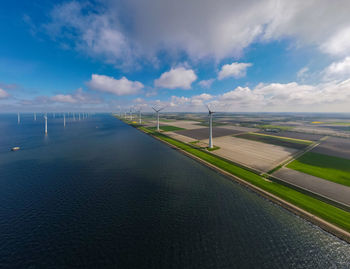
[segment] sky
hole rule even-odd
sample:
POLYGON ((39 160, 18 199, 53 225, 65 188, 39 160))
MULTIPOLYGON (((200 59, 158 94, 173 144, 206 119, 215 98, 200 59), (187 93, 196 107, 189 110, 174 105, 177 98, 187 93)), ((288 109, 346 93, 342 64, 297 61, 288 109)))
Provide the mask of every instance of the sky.
POLYGON ((136 110, 151 111, 151 106, 164 107, 167 112, 205 112, 207 104, 213 110, 223 112, 350 112, 350 0, 331 1, 327 0, 181 0, 105 0, 83 1, 3 0, 0 7, 0 112, 35 111, 103 111, 136 110))

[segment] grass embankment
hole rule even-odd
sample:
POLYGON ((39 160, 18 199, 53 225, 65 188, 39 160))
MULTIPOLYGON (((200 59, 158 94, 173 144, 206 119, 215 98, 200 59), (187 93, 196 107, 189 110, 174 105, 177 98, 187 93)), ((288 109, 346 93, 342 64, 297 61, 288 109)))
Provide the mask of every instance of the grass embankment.
POLYGON ((287 147, 298 149, 303 149, 313 143, 312 141, 306 140, 297 139, 271 135, 256 133, 247 133, 245 134, 237 135, 234 137, 247 139, 265 143, 270 144, 287 147))
POLYGON ((350 187, 350 160, 332 156, 316 153, 308 152, 296 160, 287 165, 287 167, 298 171, 318 177, 344 185, 345 185, 350 187))
MULTIPOLYGON (((159 129, 165 132, 172 131, 184 130, 186 129, 174 126, 167 125, 163 125, 163 126, 158 127, 161 128, 159 129)), ((154 131, 156 130, 156 127, 150 127, 148 128, 154 131)))
POLYGON ((350 231, 350 212, 345 211, 334 206, 328 204, 312 197, 277 183, 265 180, 260 176, 250 171, 235 165, 208 152, 201 150, 157 132, 141 127, 140 129, 150 134, 183 150, 236 176, 266 191, 279 197, 284 200, 301 208, 345 230, 350 231))

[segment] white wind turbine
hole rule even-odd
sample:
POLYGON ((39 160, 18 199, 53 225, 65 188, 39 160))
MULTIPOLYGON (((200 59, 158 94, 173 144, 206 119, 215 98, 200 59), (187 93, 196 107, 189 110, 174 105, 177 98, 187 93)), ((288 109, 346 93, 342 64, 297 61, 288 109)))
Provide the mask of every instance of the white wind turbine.
POLYGON ((48 131, 47 130, 47 117, 48 119, 47 114, 44 115, 45 123, 45 135, 46 135, 48 131))
POLYGON ((211 110, 210 109, 208 105, 207 105, 209 120, 209 148, 213 148, 213 144, 212 131, 212 117, 215 112, 211 110))
POLYGON ((130 121, 134 120, 133 119, 132 107, 131 109, 130 107, 130 121))
POLYGON ((139 124, 141 125, 142 124, 141 113, 141 107, 139 110, 139 124))
POLYGON ((157 116, 157 131, 161 130, 159 128, 159 112, 165 108, 166 107, 159 108, 157 109, 153 107, 151 108, 156 112, 157 116))

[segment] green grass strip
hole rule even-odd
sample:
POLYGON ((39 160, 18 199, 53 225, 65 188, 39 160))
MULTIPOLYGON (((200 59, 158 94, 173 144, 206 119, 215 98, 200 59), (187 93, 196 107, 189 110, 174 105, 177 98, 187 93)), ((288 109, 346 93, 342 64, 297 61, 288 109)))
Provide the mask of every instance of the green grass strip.
POLYGON ((287 167, 298 171, 318 177, 337 183, 350 187, 350 160, 342 158, 311 152, 307 152, 296 160, 287 165, 287 167))
POLYGON ((171 144, 218 167, 268 192, 277 196, 290 203, 315 215, 348 231, 350 231, 350 213, 312 197, 282 185, 275 182, 270 182, 265 180, 260 176, 243 168, 237 166, 229 162, 219 158, 212 154, 201 150, 157 132, 152 131, 142 127, 141 129, 153 135, 158 138, 171 144))
MULTIPOLYGON (((186 130, 183 128, 177 127, 175 126, 167 125, 163 125, 159 127, 160 129, 161 130, 165 132, 170 131, 186 130)), ((156 127, 150 127, 148 128, 155 131, 156 129, 156 127)))

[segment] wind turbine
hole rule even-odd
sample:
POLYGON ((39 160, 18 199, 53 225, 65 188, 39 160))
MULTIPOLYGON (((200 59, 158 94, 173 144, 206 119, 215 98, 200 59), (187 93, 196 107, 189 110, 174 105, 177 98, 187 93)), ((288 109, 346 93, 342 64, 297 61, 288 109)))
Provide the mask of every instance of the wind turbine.
POLYGON ((36 112, 34 112, 34 121, 36 121, 36 112))
POLYGON ((207 105, 209 120, 209 148, 213 148, 212 130, 212 115, 216 112, 211 111, 208 105, 207 105))
POLYGON ((132 122, 133 119, 132 108, 130 108, 130 119, 132 122))
POLYGON ((18 111, 18 124, 20 124, 20 113, 18 111))
POLYGON ((159 112, 165 108, 165 107, 157 109, 153 107, 152 108, 157 114, 157 131, 161 130, 159 128, 159 112))
POLYGON ((139 124, 141 125, 142 124, 141 113, 141 109, 139 109, 139 124))
POLYGON ((65 128, 66 126, 66 121, 65 112, 63 115, 64 125, 65 128))
POLYGON ((46 113, 44 117, 45 121, 45 135, 47 135, 47 115, 46 113))

